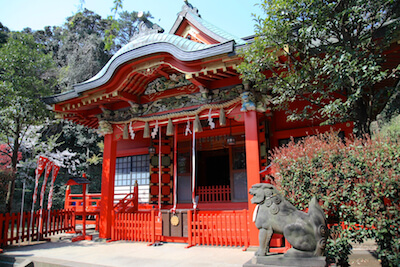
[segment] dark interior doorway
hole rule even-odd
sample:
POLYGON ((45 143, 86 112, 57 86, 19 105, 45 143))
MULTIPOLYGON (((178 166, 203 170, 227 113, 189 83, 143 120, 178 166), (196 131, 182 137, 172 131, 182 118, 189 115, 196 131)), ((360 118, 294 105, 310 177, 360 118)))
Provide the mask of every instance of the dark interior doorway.
POLYGON ((230 185, 230 178, 229 155, 229 149, 220 149, 219 150, 203 151, 198 151, 197 174, 197 186, 207 186, 226 185, 230 185))

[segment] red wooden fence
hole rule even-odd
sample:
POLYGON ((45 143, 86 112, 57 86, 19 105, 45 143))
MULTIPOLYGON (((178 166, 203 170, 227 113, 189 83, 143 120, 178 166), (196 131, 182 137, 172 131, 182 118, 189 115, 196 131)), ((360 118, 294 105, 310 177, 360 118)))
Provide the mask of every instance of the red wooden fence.
POLYGON ((199 197, 199 202, 230 202, 231 200, 231 190, 229 185, 219 185, 215 186, 201 186, 197 187, 197 193, 199 197))
POLYGON ((244 246, 246 249, 249 245, 249 239, 248 232, 249 234, 248 222, 249 218, 247 210, 227 211, 198 211, 194 212, 190 210, 188 212, 188 242, 189 246, 200 245, 209 245, 232 246, 244 246))
POLYGON ((30 221, 31 219, 31 212, 24 212, 22 216, 22 229, 21 226, 21 213, 5 214, 0 214, 0 246, 3 247, 17 243, 20 238, 21 242, 31 240, 35 240, 39 239, 39 236, 46 237, 54 234, 72 230, 75 229, 75 217, 73 211, 59 210, 52 210, 50 213, 50 221, 48 226, 48 213, 45 209, 42 216, 43 220, 42 224, 42 229, 38 229, 40 220, 39 211, 35 212, 33 218, 32 229, 30 229, 31 225, 30 221))
MULTIPOLYGON (((194 212, 190 210, 188 212, 188 247, 199 245, 208 245, 229 246, 244 247, 244 250, 249 247, 249 224, 252 223, 249 218, 249 210, 243 210, 219 211, 198 211, 194 212)), ((270 243, 270 252, 279 253, 285 253, 292 246, 286 241, 284 245, 282 235, 274 234, 270 243)))
POLYGON ((112 235, 111 239, 115 241, 117 240, 136 241, 148 242, 155 243, 156 239, 156 222, 155 211, 151 210, 150 212, 146 212, 126 213, 114 213, 114 224, 112 230, 112 235))

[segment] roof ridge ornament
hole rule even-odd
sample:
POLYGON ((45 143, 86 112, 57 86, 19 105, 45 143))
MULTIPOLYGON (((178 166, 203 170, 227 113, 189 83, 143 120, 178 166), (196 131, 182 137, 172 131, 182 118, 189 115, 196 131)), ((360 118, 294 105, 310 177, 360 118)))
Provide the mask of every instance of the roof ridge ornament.
POLYGON ((197 16, 201 18, 201 14, 200 16, 198 9, 188 2, 188 0, 184 0, 184 4, 185 3, 182 7, 182 11, 185 11, 190 12, 197 16))
POLYGON ((138 26, 138 32, 134 34, 132 38, 131 37, 131 41, 135 39, 144 35, 146 35, 158 33, 163 33, 164 31, 164 29, 157 24, 153 23, 150 21, 146 19, 144 19, 138 26))

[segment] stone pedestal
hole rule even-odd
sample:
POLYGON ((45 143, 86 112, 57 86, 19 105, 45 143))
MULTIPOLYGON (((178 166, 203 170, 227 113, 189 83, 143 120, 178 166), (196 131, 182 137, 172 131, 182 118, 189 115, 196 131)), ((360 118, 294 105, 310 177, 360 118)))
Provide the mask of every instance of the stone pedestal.
POLYGON ((299 257, 285 256, 285 254, 273 254, 266 256, 255 256, 250 260, 243 265, 243 267, 278 267, 276 266, 283 267, 291 267, 295 266, 302 267, 306 266, 309 267, 326 267, 326 257, 299 257))

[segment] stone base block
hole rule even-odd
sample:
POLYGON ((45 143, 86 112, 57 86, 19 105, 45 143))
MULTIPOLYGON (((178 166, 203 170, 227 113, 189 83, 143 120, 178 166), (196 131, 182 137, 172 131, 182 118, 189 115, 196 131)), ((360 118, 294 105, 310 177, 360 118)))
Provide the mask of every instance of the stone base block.
POLYGON ((250 260, 243 265, 243 267, 278 267, 276 266, 285 267, 292 267, 294 266, 301 267, 305 266, 310 267, 326 267, 326 257, 293 257, 285 256, 285 254, 272 254, 274 255, 262 256, 255 256, 250 260))

